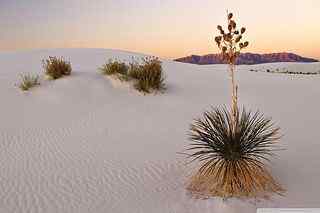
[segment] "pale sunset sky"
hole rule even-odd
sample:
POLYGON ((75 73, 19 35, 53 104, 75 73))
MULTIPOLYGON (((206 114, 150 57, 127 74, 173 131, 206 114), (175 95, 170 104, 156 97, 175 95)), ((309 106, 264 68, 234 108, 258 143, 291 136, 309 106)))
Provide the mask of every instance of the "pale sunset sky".
POLYGON ((174 58, 194 54, 205 54, 219 52, 212 40, 217 33, 216 25, 226 23, 226 9, 233 12, 239 26, 247 27, 247 39, 250 43, 250 47, 245 51, 259 53, 282 52, 293 52, 308 57, 320 59, 320 0, 222 0, 218 1, 214 0, 0 0, 0 51, 12 51, 29 49, 60 48, 111 48, 151 54, 166 58, 174 58))

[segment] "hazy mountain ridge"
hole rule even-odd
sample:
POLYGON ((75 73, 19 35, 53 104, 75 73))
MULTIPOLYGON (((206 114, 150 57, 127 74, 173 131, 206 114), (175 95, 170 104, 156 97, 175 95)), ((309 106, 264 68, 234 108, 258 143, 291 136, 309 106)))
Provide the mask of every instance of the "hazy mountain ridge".
MULTIPOLYGON (((300 56, 296 54, 292 53, 287 53, 283 52, 285 53, 276 53, 264 54, 248 53, 244 53, 240 54, 239 58, 237 59, 236 64, 240 65, 241 64, 260 64, 264 63, 287 62, 303 62, 307 63, 314 62, 318 62, 318 60, 310 58, 300 56)), ((176 61, 186 63, 197 64, 201 65, 216 64, 225 64, 226 62, 222 59, 221 54, 209 54, 201 56, 197 55, 193 55, 176 59, 174 60, 176 61)))

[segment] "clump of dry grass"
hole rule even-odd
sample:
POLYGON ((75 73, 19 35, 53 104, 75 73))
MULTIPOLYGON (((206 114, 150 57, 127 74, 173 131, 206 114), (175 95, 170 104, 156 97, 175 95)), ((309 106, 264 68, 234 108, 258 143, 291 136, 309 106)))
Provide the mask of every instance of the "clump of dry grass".
POLYGON ((21 80, 18 84, 18 86, 21 90, 26 91, 38 85, 40 85, 40 83, 39 76, 37 75, 27 74, 23 74, 20 76, 21 80))
POLYGON ((121 62, 117 60, 108 59, 110 60, 106 63, 100 68, 98 69, 100 70, 102 74, 109 75, 119 74, 122 75, 126 76, 128 72, 128 66, 123 62, 121 62))
POLYGON ((113 75, 118 77, 122 81, 127 81, 134 80, 134 87, 139 91, 145 93, 150 93, 154 91, 162 91, 165 89, 164 76, 161 62, 158 58, 152 57, 147 57, 142 59, 142 62, 134 61, 128 65, 122 62, 115 60, 110 60, 99 69, 102 74, 109 75, 113 75))
POLYGON ((143 59, 142 64, 134 63, 130 64, 130 67, 128 75, 132 78, 136 79, 135 87, 136 89, 145 93, 149 93, 153 91, 162 91, 165 89, 165 85, 164 80, 165 80, 163 72, 162 65, 161 61, 157 58, 151 57, 147 57, 143 59))
POLYGON ((192 142, 190 145, 188 156, 194 161, 200 161, 201 167, 192 178, 188 188, 192 193, 205 196, 234 197, 264 197, 271 193, 283 194, 284 190, 273 178, 269 172, 265 164, 277 149, 276 143, 280 137, 278 127, 274 127, 270 119, 265 117, 260 113, 246 112, 244 108, 241 113, 236 114, 235 126, 233 127, 232 113, 225 108, 221 109, 215 108, 211 111, 205 112, 203 118, 195 120, 190 129, 190 138, 192 142))
POLYGON ((64 76, 69 75, 71 74, 72 70, 71 63, 67 61, 65 61, 61 56, 60 58, 56 57, 52 57, 50 56, 49 58, 42 61, 45 74, 47 76, 51 79, 58 79, 64 76))

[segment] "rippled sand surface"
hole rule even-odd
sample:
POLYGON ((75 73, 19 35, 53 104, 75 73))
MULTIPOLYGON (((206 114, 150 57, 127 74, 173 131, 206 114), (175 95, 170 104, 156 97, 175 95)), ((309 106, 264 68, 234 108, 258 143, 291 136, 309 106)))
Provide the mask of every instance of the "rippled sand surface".
MULTIPOLYGON (((235 212, 254 213, 257 207, 315 207, 319 206, 320 177, 319 132, 320 76, 293 76, 249 71, 250 66, 239 66, 238 71, 240 103, 253 110, 258 109, 271 116, 281 126, 284 136, 281 142, 286 150, 279 153, 277 158, 272 161, 271 168, 274 175, 288 191, 284 197, 275 196, 269 201, 231 199, 223 202, 220 198, 196 199, 190 196, 185 189, 185 184, 191 171, 184 163, 184 157, 176 153, 183 151, 188 143, 187 133, 190 122, 205 110, 211 107, 229 103, 229 81, 225 65, 200 66, 180 63, 164 60, 163 65, 166 74, 167 90, 164 94, 143 96, 128 86, 120 85, 98 73, 97 68, 110 58, 116 58, 130 61, 132 56, 139 57, 143 55, 122 51, 98 49, 55 49, 20 52, 0 53, 0 213, 104 213, 108 212, 113 213, 200 213, 213 212, 230 213, 235 212), (47 81, 42 78, 41 85, 28 92, 22 92, 15 86, 21 73, 42 73, 41 60, 49 56, 62 56, 71 61, 73 68, 72 75, 56 81, 47 81)), ((299 64, 299 68, 307 70, 312 66, 299 64)), ((313 64, 312 69, 320 64, 313 64)))

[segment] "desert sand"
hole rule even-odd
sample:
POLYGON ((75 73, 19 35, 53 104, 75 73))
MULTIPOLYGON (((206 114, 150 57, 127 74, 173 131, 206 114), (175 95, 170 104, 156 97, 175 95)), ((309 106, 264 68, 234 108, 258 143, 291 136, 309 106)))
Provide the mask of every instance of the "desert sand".
MULTIPOLYGON (((189 166, 185 164, 185 156, 178 154, 186 148, 188 143, 187 134, 190 122, 212 107, 230 103, 229 78, 225 65, 215 65, 201 66, 163 60, 163 66, 166 76, 167 90, 162 94, 145 96, 126 86, 119 86, 97 72, 97 68, 110 58, 115 58, 128 61, 133 57, 140 57, 145 55, 116 50, 100 49, 54 49, 16 52, 0 52, 0 95, 1 99, 0 122, 0 213, 9 213, 141 213, 254 213, 258 207, 319 207, 320 175, 319 111, 320 103, 320 75, 290 75, 260 72, 250 72, 251 66, 238 66, 237 77, 239 84, 239 104, 253 110, 261 110, 281 127, 283 135, 281 144, 284 149, 273 159, 270 167, 274 176, 287 190, 285 197, 274 196, 269 200, 245 200, 233 199, 223 200, 219 198, 195 199, 185 189, 185 184, 191 171, 189 166), (73 69, 72 75, 55 81, 42 80, 41 85, 27 92, 22 92, 15 86, 21 73, 31 73, 42 74, 41 60, 50 56, 62 56, 71 61, 73 69)), ((306 72, 320 69, 320 63, 309 64, 279 63, 266 65, 255 65, 254 69, 269 67, 288 67, 306 72)))

